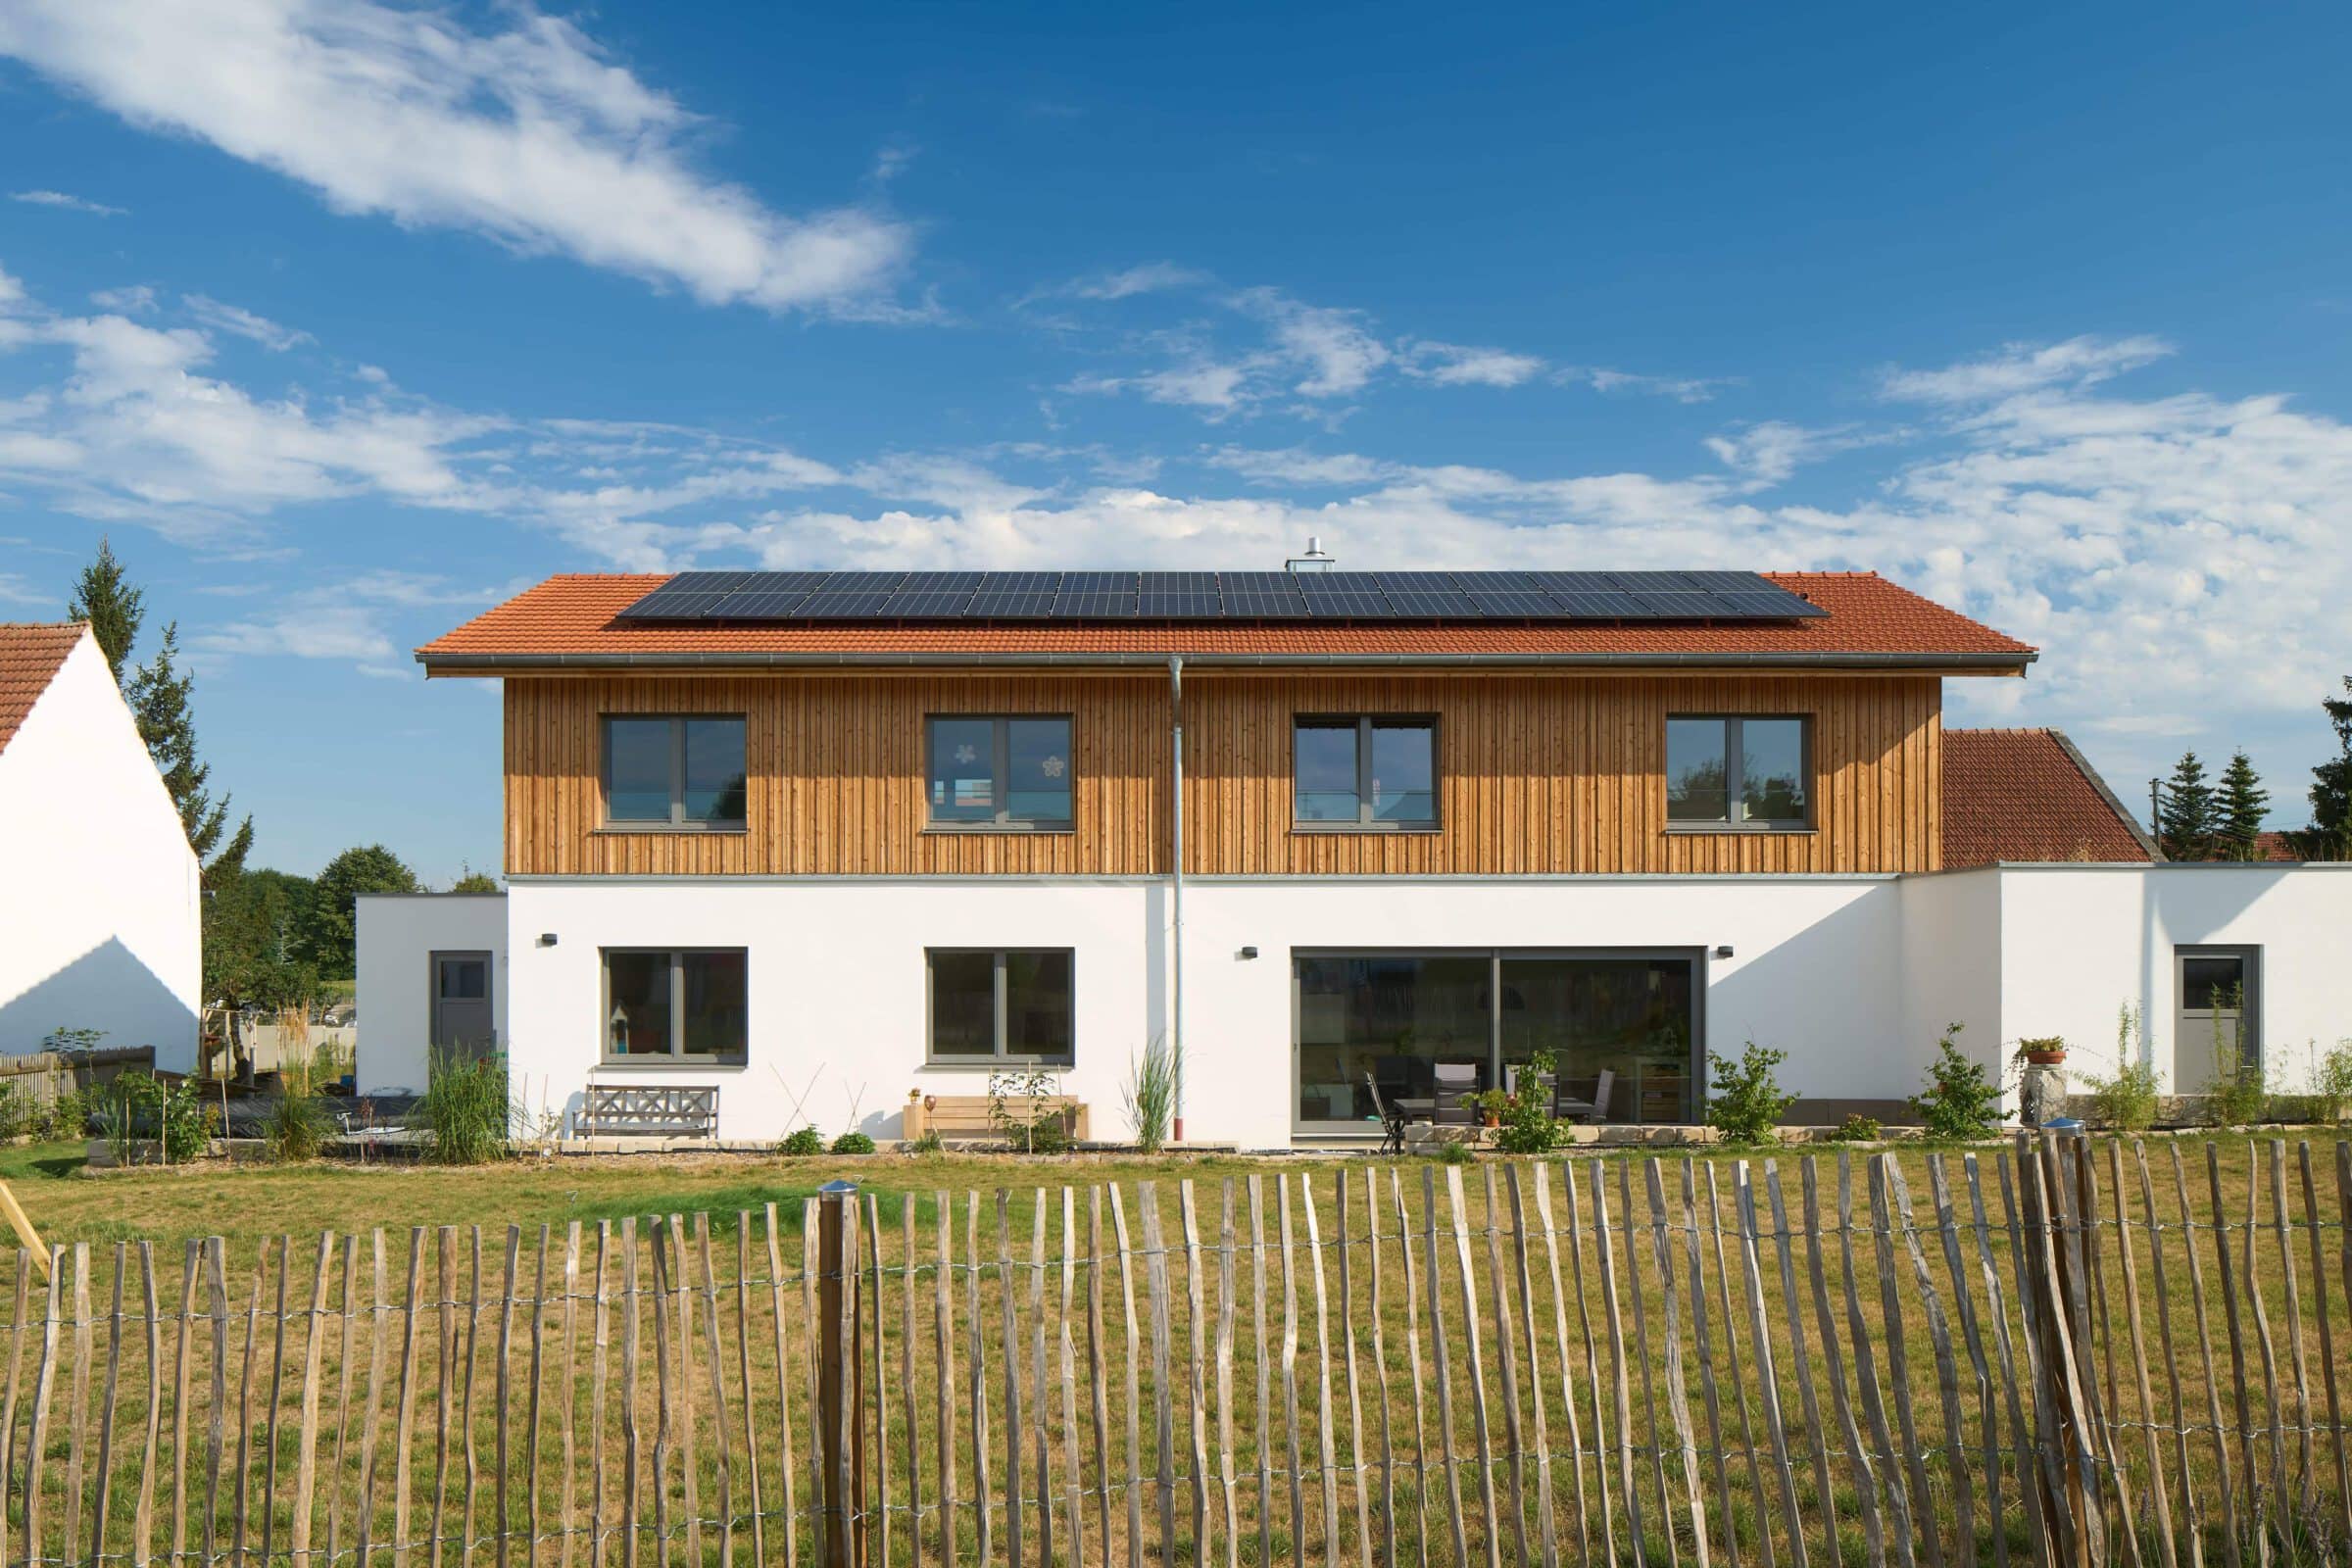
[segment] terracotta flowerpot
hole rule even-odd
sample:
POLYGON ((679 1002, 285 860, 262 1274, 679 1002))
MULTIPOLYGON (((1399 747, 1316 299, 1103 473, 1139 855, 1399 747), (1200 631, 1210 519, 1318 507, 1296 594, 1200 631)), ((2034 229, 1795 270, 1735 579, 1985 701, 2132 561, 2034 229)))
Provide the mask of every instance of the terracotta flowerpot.
POLYGON ((2033 1064, 2042 1066, 2051 1066, 2062 1065, 2068 1054, 2062 1050, 2057 1051, 2026 1052, 2025 1056, 2027 1061, 2033 1064))
POLYGON ((1494 1112, 1485 1113, 1483 1125, 1486 1129, 1493 1130, 1499 1128, 1499 1116, 1494 1112))

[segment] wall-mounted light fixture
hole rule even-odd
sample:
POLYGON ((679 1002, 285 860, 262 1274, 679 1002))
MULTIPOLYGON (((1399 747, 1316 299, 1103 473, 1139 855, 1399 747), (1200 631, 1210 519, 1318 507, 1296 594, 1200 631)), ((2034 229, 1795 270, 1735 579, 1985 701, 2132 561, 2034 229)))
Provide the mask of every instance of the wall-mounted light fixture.
POLYGON ((557 946, 559 939, 557 934, 552 932, 542 932, 537 939, 537 946, 544 948, 552 948, 557 946))
POLYGON ((1252 960, 1257 958, 1259 955, 1258 949, 1254 946, 1245 946, 1239 950, 1239 958, 1246 960, 1252 960))
POLYGON ((1716 946, 1713 951, 1713 956, 1718 958, 1727 959, 1732 958, 1735 955, 1734 949, 1730 944, 1716 946))

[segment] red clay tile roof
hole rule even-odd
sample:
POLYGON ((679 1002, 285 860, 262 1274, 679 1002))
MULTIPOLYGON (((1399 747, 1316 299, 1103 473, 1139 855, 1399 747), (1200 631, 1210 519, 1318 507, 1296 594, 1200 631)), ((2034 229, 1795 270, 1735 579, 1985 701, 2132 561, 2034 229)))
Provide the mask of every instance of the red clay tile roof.
POLYGON ((1954 869, 2005 861, 2145 861, 2153 858, 2148 846, 2097 774, 2060 731, 2045 729, 1946 729, 1942 734, 1941 790, 1944 869, 1954 869))
POLYGON ((2307 858, 2291 835, 2277 831, 2265 831, 2257 834, 2253 858, 2257 861, 2296 863, 2302 861, 2307 858))
POLYGON ((0 623, 0 750, 4 750, 87 629, 83 622, 60 623, 0 623))
POLYGON ((418 649, 427 670, 462 672, 513 662, 685 663, 741 658, 751 663, 806 657, 850 663, 866 655, 891 662, 928 655, 979 660, 991 655, 1152 657, 1171 653, 1298 659, 1503 656, 1687 663, 1726 662, 1982 662, 1984 667, 2022 668, 2035 650, 1872 573, 1767 573, 1768 578, 1830 612, 1827 616, 1792 622, 1704 625, 1633 623, 1381 625, 1112 623, 1014 625, 631 624, 614 620, 617 612, 668 579, 660 575, 564 575, 551 578, 418 649))

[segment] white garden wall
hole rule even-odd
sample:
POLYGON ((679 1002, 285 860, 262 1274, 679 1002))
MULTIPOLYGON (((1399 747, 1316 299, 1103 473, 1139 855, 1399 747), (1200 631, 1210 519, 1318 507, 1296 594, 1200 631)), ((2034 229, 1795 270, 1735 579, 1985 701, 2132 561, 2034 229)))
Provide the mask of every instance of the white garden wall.
POLYGON ((508 911, 505 894, 364 894, 356 900, 358 1038, 357 1076, 360 1094, 422 1093, 429 1067, 433 952, 486 951, 492 955, 491 998, 493 1025, 501 1041, 509 1039, 508 911))
POLYGON ((200 900, 197 865, 178 816, 94 640, 84 635, 0 755, 0 832, 6 835, 7 895, 0 899, 0 1053, 38 1051, 43 1036, 60 1027, 97 1029, 109 1048, 153 1047, 160 1069, 193 1071, 201 1009, 200 900))

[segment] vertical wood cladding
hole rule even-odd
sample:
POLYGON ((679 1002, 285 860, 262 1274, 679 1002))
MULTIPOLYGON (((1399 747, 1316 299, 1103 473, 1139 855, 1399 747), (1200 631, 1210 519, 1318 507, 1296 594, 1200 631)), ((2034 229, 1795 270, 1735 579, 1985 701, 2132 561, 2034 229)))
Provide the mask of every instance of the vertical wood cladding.
MULTIPOLYGON (((1939 867, 1940 680, 1933 676, 1805 675, 1727 676, 1254 674, 1192 669, 1186 673, 1187 870, 1198 874, 1921 871, 1939 867), (1663 738, 1668 713, 1805 713, 1813 716, 1814 831, 1800 833, 1667 833, 1663 738), (1434 713, 1439 721, 1441 827, 1432 833, 1300 833, 1292 831, 1292 719, 1297 713, 1434 713)), ((1169 748, 1166 680, 1152 674, 521 677, 506 682, 506 864, 511 873, 1156 874, 1166 870, 1169 748), (1062 833, 924 832, 923 719, 931 713, 1068 712, 1073 718, 1074 830, 1062 833), (746 833, 601 831, 600 718, 608 712, 745 712, 751 777, 746 833)))

